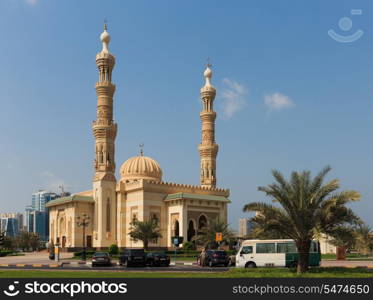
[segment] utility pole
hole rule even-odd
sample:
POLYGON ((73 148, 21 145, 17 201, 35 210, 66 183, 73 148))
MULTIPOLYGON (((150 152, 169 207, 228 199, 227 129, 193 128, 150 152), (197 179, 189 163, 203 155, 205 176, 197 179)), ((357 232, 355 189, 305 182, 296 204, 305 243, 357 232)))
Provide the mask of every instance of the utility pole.
POLYGON ((87 214, 83 213, 82 215, 77 217, 77 225, 78 227, 82 227, 83 235, 83 249, 82 260, 85 261, 86 259, 86 239, 85 234, 86 236, 85 228, 88 227, 90 219, 90 218, 87 214))

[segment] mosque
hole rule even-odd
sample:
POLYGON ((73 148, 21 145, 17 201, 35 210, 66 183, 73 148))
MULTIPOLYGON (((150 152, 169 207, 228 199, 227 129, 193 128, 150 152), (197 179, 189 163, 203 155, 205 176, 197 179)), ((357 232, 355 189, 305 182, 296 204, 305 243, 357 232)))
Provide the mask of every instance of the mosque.
POLYGON ((172 248, 171 238, 175 236, 183 237, 184 241, 190 241, 196 233, 213 219, 227 222, 227 206, 230 202, 228 189, 217 188, 216 159, 219 148, 215 141, 215 125, 216 113, 213 108, 216 91, 211 82, 212 75, 211 64, 204 71, 205 83, 200 92, 203 107, 200 116, 202 127, 202 138, 199 146, 200 162, 200 185, 190 185, 162 181, 163 171, 157 161, 144 155, 142 149, 139 155, 128 159, 120 166, 120 180, 115 178, 115 141, 117 133, 117 124, 113 119, 113 98, 116 86, 112 83, 112 73, 115 63, 115 58, 109 51, 110 36, 106 24, 100 38, 103 50, 96 55, 96 62, 99 73, 99 79, 95 86, 97 97, 97 118, 92 125, 95 142, 93 189, 50 201, 46 206, 49 210, 50 243, 58 244, 64 249, 72 251, 85 245, 90 248, 104 249, 115 243, 119 248, 142 247, 142 242, 132 240, 129 235, 132 220, 144 221, 152 219, 157 220, 162 237, 149 244, 150 248, 172 248), (87 226, 79 226, 84 216, 89 220, 87 226))

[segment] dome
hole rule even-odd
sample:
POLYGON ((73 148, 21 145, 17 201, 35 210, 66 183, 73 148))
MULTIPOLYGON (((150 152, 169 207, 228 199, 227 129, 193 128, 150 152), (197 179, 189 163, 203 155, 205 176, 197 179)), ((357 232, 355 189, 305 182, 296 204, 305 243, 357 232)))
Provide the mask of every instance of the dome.
POLYGON ((109 32, 108 34, 107 30, 104 30, 100 36, 100 38, 101 42, 109 44, 111 38, 109 32))
POLYGON ((212 76, 212 71, 208 65, 204 72, 204 77, 211 78, 212 76))
POLYGON ((121 180, 122 181, 137 179, 145 179, 157 181, 162 181, 162 170, 158 162, 151 158, 146 156, 141 155, 139 156, 133 157, 124 162, 120 168, 121 180))

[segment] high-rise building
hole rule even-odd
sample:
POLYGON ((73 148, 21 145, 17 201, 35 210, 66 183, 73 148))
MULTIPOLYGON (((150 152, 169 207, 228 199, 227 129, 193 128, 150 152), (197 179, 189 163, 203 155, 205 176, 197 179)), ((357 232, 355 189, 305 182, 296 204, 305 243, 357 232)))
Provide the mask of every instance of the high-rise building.
POLYGON ((26 231, 31 232, 32 232, 33 224, 32 217, 30 215, 34 210, 32 206, 33 205, 27 205, 25 209, 25 223, 26 231))
POLYGON ((246 218, 240 218, 239 221, 239 237, 245 237, 249 235, 253 230, 253 223, 250 219, 246 218))
MULTIPOLYGON (((4 221, 1 221, 0 224, 0 231, 12 230, 10 231, 12 232, 16 232, 14 233, 18 234, 18 232, 23 230, 23 214, 17 213, 1 213, 0 215, 0 219, 4 221), (8 221, 8 219, 13 219, 16 221, 11 220, 9 224, 8 221), (13 230, 13 226, 16 226, 15 230, 13 230), (9 226, 11 227, 6 227, 9 226)), ((13 237, 13 233, 12 234, 13 237)))
POLYGON ((2 214, 1 218, 0 216, 1 231, 7 236, 9 236, 14 237, 18 235, 19 231, 18 217, 15 216, 15 214, 2 214))
POLYGON ((32 195, 32 202, 31 207, 32 205, 33 210, 40 211, 45 211, 45 204, 52 200, 57 198, 59 196, 55 193, 50 192, 43 190, 39 190, 39 191, 33 194, 32 195))
POLYGON ((48 212, 36 211, 32 211, 29 216, 30 224, 31 226, 29 232, 33 232, 38 234, 40 236, 40 240, 45 242, 48 241, 49 235, 49 225, 48 227, 49 219, 49 214, 48 212))
POLYGON ((61 195, 48 191, 44 190, 40 190, 37 192, 32 194, 32 200, 31 205, 26 206, 25 211, 25 226, 27 231, 37 233, 40 237, 42 241, 48 241, 49 237, 49 225, 48 227, 49 219, 49 211, 47 207, 46 209, 46 204, 51 201, 62 196, 67 196, 71 194, 66 192, 61 195))

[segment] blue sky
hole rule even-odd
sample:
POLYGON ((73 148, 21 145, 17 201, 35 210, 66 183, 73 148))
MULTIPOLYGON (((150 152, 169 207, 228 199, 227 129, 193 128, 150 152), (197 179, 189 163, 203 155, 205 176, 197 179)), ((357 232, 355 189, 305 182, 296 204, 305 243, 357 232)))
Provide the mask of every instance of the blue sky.
POLYGON ((315 173, 329 163, 333 168, 328 178, 340 178, 342 189, 354 189, 361 192, 363 198, 352 207, 373 227, 373 116, 373 31, 373 3, 369 1, 237 1, 196 1, 0 0, 0 27, 2 31, 0 54, 0 81, 1 99, 0 120, 1 212, 22 211, 31 200, 31 193, 41 188, 56 190, 61 183, 71 192, 90 189, 93 171, 93 140, 90 122, 95 119, 96 101, 94 85, 97 80, 95 55, 101 48, 99 37, 106 16, 112 38, 110 49, 117 59, 113 79, 117 87, 115 98, 115 118, 119 126, 116 148, 117 169, 128 158, 138 154, 139 144, 143 142, 145 154, 156 159, 163 169, 165 181, 197 184, 199 179, 200 103, 199 90, 203 83, 203 73, 207 57, 211 58, 214 73, 213 82, 217 89, 215 107, 217 112, 216 139, 220 147, 218 158, 218 185, 231 189, 231 204, 229 208, 229 222, 236 228, 238 218, 246 215, 241 211, 244 204, 253 201, 269 201, 256 188, 272 182, 271 169, 278 169, 287 175, 293 170, 309 169, 315 173), (339 43, 327 35, 330 29, 346 37, 361 29, 364 33, 361 38, 351 43, 339 43), (339 21, 343 16, 352 19, 352 29, 344 31, 339 28, 339 21), (351 9, 362 9, 362 15, 351 15, 351 9))

